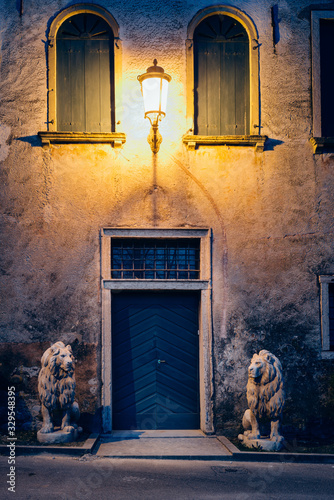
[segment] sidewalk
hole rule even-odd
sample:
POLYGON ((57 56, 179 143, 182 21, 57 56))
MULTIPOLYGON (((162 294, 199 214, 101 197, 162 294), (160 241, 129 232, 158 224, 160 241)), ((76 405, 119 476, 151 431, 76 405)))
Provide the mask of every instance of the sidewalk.
POLYGON ((187 430, 159 431, 115 431, 110 435, 101 436, 99 446, 96 452, 97 456, 112 458, 161 459, 188 460, 209 460, 251 462, 280 462, 303 463, 334 463, 334 455, 320 454, 280 453, 241 451, 224 436, 208 436, 199 430, 187 430))
MULTIPOLYGON (((92 454, 102 457, 117 459, 154 459, 214 461, 247 462, 313 463, 334 464, 334 454, 322 454, 279 452, 273 452, 241 451, 236 447, 224 436, 208 436, 199 430, 161 430, 139 431, 115 431, 110 435, 91 435, 82 446, 24 446, 16 445, 16 455, 35 455, 43 453, 76 456, 92 454)), ((6 445, 0 445, 0 455, 8 455, 8 449, 6 445)))

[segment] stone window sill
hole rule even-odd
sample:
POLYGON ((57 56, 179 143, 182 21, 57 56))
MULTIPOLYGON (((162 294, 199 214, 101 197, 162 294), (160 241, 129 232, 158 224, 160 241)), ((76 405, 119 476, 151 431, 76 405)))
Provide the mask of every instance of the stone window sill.
POLYGON ((334 359, 334 351, 323 351, 325 350, 321 351, 321 358, 324 359, 334 359))
POLYGON ((334 137, 313 137, 309 140, 313 148, 313 154, 321 154, 326 150, 331 151, 329 152, 334 152, 334 137))
POLYGON ((193 135, 183 135, 183 141, 187 146, 188 150, 195 150, 197 146, 203 145, 207 146, 208 145, 214 146, 218 145, 241 146, 254 146, 256 152, 263 152, 265 143, 267 136, 263 135, 233 135, 215 136, 193 135))
POLYGON ((112 279, 108 280, 103 280, 103 288, 113 290, 166 290, 206 290, 210 289, 210 284, 209 280, 180 280, 136 279, 125 279, 121 280, 117 279, 112 279))
POLYGON ((93 133, 71 132, 58 132, 42 131, 37 133, 40 138, 44 148, 49 147, 51 143, 64 144, 94 144, 98 143, 111 144, 115 147, 121 147, 126 141, 126 137, 124 133, 93 133))

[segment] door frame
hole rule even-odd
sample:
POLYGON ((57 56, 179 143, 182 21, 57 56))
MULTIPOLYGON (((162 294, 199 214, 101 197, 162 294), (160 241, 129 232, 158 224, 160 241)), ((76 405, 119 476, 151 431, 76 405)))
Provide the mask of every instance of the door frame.
POLYGON ((199 318, 199 385, 200 407, 200 428, 204 433, 214 433, 213 418, 213 347, 212 312, 212 231, 208 229, 144 229, 116 228, 102 228, 101 233, 101 284, 102 318, 102 349, 101 370, 102 392, 102 424, 104 433, 109 433, 113 430, 112 423, 112 327, 111 306, 113 293, 126 290, 138 291, 142 290, 151 291, 200 291, 199 318), (111 240, 115 238, 136 238, 140 239, 147 238, 162 239, 191 238, 200 240, 200 279, 192 280, 168 280, 128 279, 120 280, 111 278, 111 240))

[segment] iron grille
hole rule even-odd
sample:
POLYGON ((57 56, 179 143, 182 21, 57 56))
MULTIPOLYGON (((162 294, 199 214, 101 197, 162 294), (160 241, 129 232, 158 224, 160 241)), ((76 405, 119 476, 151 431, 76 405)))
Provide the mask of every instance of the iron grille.
POLYGON ((125 238, 123 239, 113 239, 111 245, 111 277, 114 279, 163 279, 186 280, 199 279, 200 275, 200 239, 171 239, 167 240, 147 239, 133 239, 125 238))

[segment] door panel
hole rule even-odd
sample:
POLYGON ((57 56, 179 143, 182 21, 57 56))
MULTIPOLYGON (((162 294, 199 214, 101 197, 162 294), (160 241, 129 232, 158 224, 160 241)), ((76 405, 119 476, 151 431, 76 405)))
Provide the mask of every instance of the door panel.
POLYGON ((112 304, 113 396, 113 429, 144 429, 199 428, 199 419, 198 302, 198 293, 180 292, 167 293, 147 292, 132 292, 113 295, 112 304))

